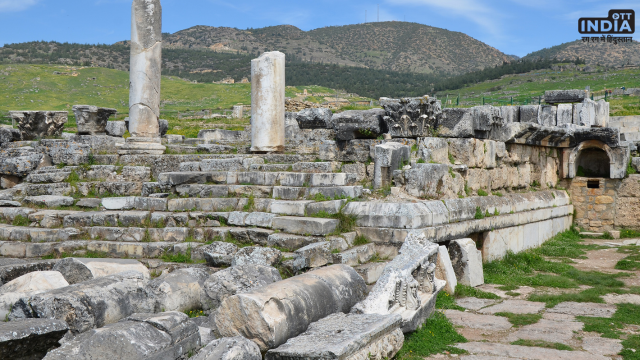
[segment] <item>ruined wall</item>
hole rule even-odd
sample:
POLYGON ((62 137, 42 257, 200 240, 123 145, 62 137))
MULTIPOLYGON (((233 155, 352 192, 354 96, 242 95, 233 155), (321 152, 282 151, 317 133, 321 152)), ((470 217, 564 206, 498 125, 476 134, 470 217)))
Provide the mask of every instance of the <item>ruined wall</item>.
POLYGON ((588 231, 600 232, 623 228, 640 229, 640 174, 633 174, 622 180, 616 179, 593 178, 579 177, 567 182, 568 188, 575 211, 574 223, 588 231))

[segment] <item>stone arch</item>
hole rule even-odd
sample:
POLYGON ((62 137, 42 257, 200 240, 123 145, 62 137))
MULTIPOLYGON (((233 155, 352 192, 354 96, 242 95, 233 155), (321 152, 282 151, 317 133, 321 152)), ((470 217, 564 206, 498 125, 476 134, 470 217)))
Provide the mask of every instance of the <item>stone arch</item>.
POLYGON ((568 169, 567 178, 575 178, 580 166, 586 167, 585 170, 592 174, 587 176, 594 177, 618 178, 621 165, 626 168, 626 164, 620 164, 616 161, 619 157, 615 150, 610 148, 607 144, 597 140, 589 140, 581 143, 570 150, 568 158, 568 169))

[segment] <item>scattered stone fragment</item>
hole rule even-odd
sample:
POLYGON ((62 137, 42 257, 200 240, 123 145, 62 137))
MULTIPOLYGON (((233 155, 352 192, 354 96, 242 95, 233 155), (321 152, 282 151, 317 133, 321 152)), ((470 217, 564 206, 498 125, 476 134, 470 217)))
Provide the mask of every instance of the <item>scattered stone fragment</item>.
POLYGON ((200 338, 198 326, 183 313, 177 312, 164 312, 157 314, 148 314, 142 313, 134 314, 117 323, 108 325, 103 328, 90 330, 64 342, 61 347, 48 353, 44 359, 49 360, 116 360, 165 359, 178 359, 200 348, 200 338))
POLYGON ((14 201, 4 200, 0 200, 0 207, 19 207, 21 206, 20 202, 14 201))
POLYGON ((268 266, 273 266, 277 264, 282 257, 281 252, 276 249, 266 247, 250 246, 241 249, 233 255, 232 266, 250 264, 268 266))
POLYGON ((546 312, 555 313, 567 314, 569 315, 607 318, 611 318, 617 309, 615 305, 592 303, 563 302, 550 309, 546 312))
POLYGON ((127 129, 124 121, 108 121, 105 130, 107 135, 115 137, 123 137, 127 129))
POLYGON ((0 359, 22 360, 41 359, 51 350, 59 346, 59 342, 67 332, 69 328, 64 321, 52 319, 27 319, 19 321, 0 322, 0 359))
POLYGON ((405 333, 414 331, 423 324, 426 319, 433 313, 437 296, 444 286, 445 282, 435 277, 435 271, 438 254, 438 245, 431 242, 420 232, 411 232, 407 237, 397 256, 386 266, 381 277, 374 286, 365 300, 357 304, 351 309, 351 313, 368 314, 398 314, 402 316, 402 329, 405 333))
POLYGON ((19 277, 5 284, 0 287, 0 319, 5 319, 10 312, 14 304, 22 297, 28 297, 45 291, 64 287, 70 285, 58 271, 35 271, 19 277))
POLYGON ((438 251, 438 262, 436 266, 435 276, 439 279, 446 281, 446 284, 444 288, 444 291, 451 295, 454 295, 457 284, 456 276, 450 258, 447 248, 444 246, 439 246, 438 251))
POLYGON ((535 302, 523 300, 504 300, 503 302, 493 306, 487 307, 479 311, 480 313, 485 314, 494 314, 500 312, 504 312, 516 314, 533 314, 540 313, 545 307, 545 303, 539 302, 535 302))
POLYGON ((150 278, 149 270, 143 264, 136 260, 130 259, 107 259, 85 258, 65 258, 57 263, 53 268, 54 271, 59 271, 70 284, 75 284, 92 279, 119 273, 126 271, 137 271, 146 279, 150 278))
POLYGON ((339 312, 348 312, 352 306, 363 298, 366 285, 361 277, 351 267, 343 265, 332 265, 268 285, 248 293, 234 295, 224 300, 217 313, 215 321, 220 335, 229 337, 243 336, 257 343, 262 351, 278 347, 289 339, 303 333, 310 324, 331 314, 339 312))
POLYGON ((475 329, 491 331, 502 331, 510 329, 512 325, 507 318, 498 316, 474 314, 469 312, 463 312, 455 310, 445 310, 446 317, 455 325, 475 329))
POLYGON ((193 310, 202 309, 207 299, 204 289, 205 280, 209 277, 209 273, 202 268, 190 267, 188 268, 179 269, 167 274, 163 274, 159 277, 150 281, 145 289, 147 293, 148 299, 147 311, 151 312, 176 311, 183 312, 193 310))
POLYGON ((31 272, 38 271, 48 271, 52 269, 59 260, 33 260, 28 262, 23 260, 17 261, 18 259, 0 259, 0 284, 3 284, 31 272))
POLYGON ((403 321, 399 315, 355 314, 345 314, 337 313, 311 324, 305 332, 289 340, 284 344, 275 349, 269 350, 266 355, 265 360, 323 359, 392 359, 402 346, 404 341, 404 335, 400 327, 403 321))
POLYGON ((468 239, 463 239, 451 241, 449 247, 449 253, 451 261, 458 283, 473 287, 484 284, 484 280, 482 262, 482 253, 477 249, 474 240, 466 238, 468 239))
POLYGON ((135 312, 136 300, 136 295, 142 292, 146 283, 141 273, 131 271, 109 276, 97 278, 77 284, 44 292, 27 298, 22 298, 15 304, 9 317, 10 321, 27 318, 46 318, 62 320, 67 322, 71 331, 76 334, 117 322, 135 312))
POLYGON ((195 357, 191 358, 194 360, 262 360, 262 355, 258 346, 253 342, 241 336, 217 339, 212 341, 198 352, 195 357))
POLYGON ((206 304, 210 309, 217 309, 225 299, 232 295, 250 292, 261 287, 283 280, 278 270, 272 267, 252 264, 236 266, 217 272, 209 277, 204 284, 205 291, 209 299, 206 304))

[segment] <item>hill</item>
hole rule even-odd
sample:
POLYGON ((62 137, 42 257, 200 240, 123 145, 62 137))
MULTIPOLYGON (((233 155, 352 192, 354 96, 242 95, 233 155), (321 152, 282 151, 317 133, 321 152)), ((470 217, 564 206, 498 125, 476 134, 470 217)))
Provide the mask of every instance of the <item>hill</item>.
POLYGON ((595 66, 599 65, 611 67, 618 67, 630 64, 633 65, 640 65, 640 42, 636 41, 616 44, 610 43, 586 43, 581 40, 570 42, 544 49, 528 54, 523 58, 530 60, 542 58, 573 59, 578 57, 586 62, 587 65, 595 66))
POLYGON ((407 72, 449 74, 458 74, 491 66, 499 65, 512 58, 499 51, 465 34, 415 23, 403 22, 378 22, 372 23, 342 26, 325 27, 305 32, 293 26, 287 25, 245 30, 198 26, 165 36, 164 40, 169 48, 206 48, 219 51, 236 51, 243 53, 256 55, 265 51, 278 50, 303 61, 318 63, 368 67, 366 68, 407 72))

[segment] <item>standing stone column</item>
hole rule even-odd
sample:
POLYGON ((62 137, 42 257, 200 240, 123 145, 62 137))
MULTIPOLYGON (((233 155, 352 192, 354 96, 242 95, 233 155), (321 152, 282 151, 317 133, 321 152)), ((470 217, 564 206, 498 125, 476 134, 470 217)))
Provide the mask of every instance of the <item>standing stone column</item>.
POLYGON ((164 153, 165 147, 160 144, 161 140, 159 127, 160 105, 162 32, 162 11, 160 0, 134 0, 132 6, 131 54, 130 65, 129 131, 132 136, 128 138, 126 144, 119 150, 119 154, 154 154, 158 155, 164 153))
POLYGON ((285 55, 280 52, 268 52, 251 61, 252 87, 252 143, 251 152, 283 152, 285 143, 285 55))

